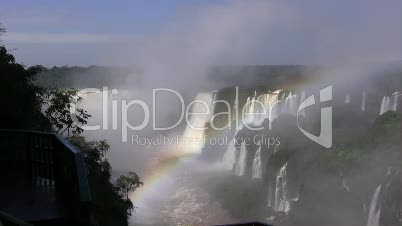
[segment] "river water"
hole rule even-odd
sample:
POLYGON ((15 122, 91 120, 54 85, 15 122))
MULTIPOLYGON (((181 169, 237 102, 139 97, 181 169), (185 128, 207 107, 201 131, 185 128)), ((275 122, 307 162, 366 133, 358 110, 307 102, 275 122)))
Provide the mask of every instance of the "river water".
POLYGON ((141 225, 176 225, 197 226, 232 223, 237 221, 222 207, 220 203, 212 199, 206 188, 208 182, 208 178, 214 174, 215 170, 202 170, 201 167, 195 167, 196 163, 192 161, 180 165, 177 169, 162 179, 164 183, 158 183, 151 188, 146 186, 135 192, 144 193, 138 200, 133 200, 134 205, 138 207, 130 220, 130 225, 134 226, 141 225))

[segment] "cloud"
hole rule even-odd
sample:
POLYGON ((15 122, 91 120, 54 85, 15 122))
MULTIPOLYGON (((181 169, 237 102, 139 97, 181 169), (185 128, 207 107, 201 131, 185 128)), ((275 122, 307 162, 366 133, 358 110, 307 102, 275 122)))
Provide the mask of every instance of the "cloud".
POLYGON ((189 8, 162 31, 153 37, 149 37, 143 47, 131 46, 137 51, 132 51, 126 54, 136 54, 129 58, 142 60, 145 65, 152 64, 152 67, 164 65, 166 71, 167 67, 175 68, 179 65, 252 64, 334 64, 357 63, 395 59, 402 59, 402 13, 401 4, 396 1, 378 3, 372 0, 350 4, 350 1, 338 1, 334 3, 327 1, 313 1, 309 4, 304 4, 287 1, 265 1, 251 0, 249 1, 232 1, 227 4, 211 4, 196 8, 189 8))
POLYGON ((113 35, 107 34, 109 35, 101 34, 49 34, 43 33, 45 34, 25 33, 13 33, 7 32, 3 38, 5 42, 12 43, 38 43, 57 44, 70 43, 83 44, 106 43, 112 43, 125 42, 138 41, 143 39, 139 36, 129 35, 113 35))
MULTIPOLYGON (((145 35, 130 35, 137 33, 138 25, 134 25, 129 17, 124 21, 120 21, 119 27, 126 27, 126 31, 116 34, 109 29, 90 18, 68 18, 68 12, 51 16, 57 19, 42 19, 49 17, 38 12, 33 13, 37 26, 43 26, 38 30, 32 30, 17 21, 28 21, 27 17, 9 19, 9 23, 20 24, 17 33, 10 25, 9 32, 4 38, 7 43, 14 43, 13 47, 23 46, 28 51, 36 52, 47 49, 43 54, 49 54, 53 63, 58 56, 58 64, 63 64, 63 60, 72 64, 87 64, 87 61, 123 65, 140 65, 146 68, 149 74, 170 74, 160 79, 161 82, 168 82, 174 78, 186 80, 187 74, 193 74, 195 79, 207 66, 221 64, 350 64, 375 61, 402 60, 402 5, 399 0, 379 1, 372 0, 351 2, 346 0, 334 1, 313 0, 305 2, 248 0, 250 1, 230 1, 223 4, 210 2, 183 8, 177 11, 176 16, 165 21, 160 31, 145 35), (77 62, 64 56, 62 51, 70 52, 72 47, 82 49, 83 45, 91 46, 86 58, 77 62), (96 47, 100 48, 94 52, 89 52, 96 47), (109 52, 100 53, 102 49, 109 52)), ((37 57, 32 59, 22 56, 25 61, 44 64, 48 62, 37 62, 37 57)), ((118 12, 111 11, 110 16, 118 12)), ((148 26, 146 22, 140 26, 148 26)))
POLYGON ((203 86, 207 68, 214 65, 277 64, 323 64, 327 65, 362 64, 392 60, 402 59, 401 46, 402 21, 398 20, 401 9, 397 7, 400 3, 394 2, 382 3, 380 7, 372 0, 351 4, 347 1, 337 1, 336 3, 316 1, 306 5, 289 1, 265 1, 252 0, 248 1, 232 1, 227 4, 209 4, 192 8, 188 8, 159 33, 146 39, 141 47, 134 44, 116 52, 114 59, 120 62, 124 60, 128 64, 140 65, 144 67, 145 79, 151 87, 157 87, 168 86, 193 88, 203 86))

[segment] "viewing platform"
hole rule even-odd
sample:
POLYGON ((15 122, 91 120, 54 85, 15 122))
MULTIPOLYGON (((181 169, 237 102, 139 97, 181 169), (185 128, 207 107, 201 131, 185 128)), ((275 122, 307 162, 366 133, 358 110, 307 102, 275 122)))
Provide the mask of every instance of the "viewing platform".
POLYGON ((91 198, 83 155, 80 151, 59 135, 50 133, 9 130, 0 130, 0 179, 1 183, 0 190, 0 225, 78 225, 92 225, 91 212, 91 198))

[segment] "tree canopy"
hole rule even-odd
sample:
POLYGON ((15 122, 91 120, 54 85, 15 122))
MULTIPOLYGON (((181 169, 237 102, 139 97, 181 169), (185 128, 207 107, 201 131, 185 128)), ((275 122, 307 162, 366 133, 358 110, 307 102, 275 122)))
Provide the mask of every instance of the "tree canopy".
MULTIPOLYGON (((46 87, 39 87, 35 82, 39 73, 49 70, 44 67, 39 65, 28 68, 22 64, 16 62, 15 58, 0 41, 0 79, 3 107, 0 113, 1 118, 0 127, 2 129, 30 130, 52 132, 63 134, 68 138, 70 142, 81 150, 84 156, 92 198, 95 207, 94 212, 95 217, 99 225, 128 225, 127 220, 135 206, 129 201, 127 193, 142 185, 140 179, 135 173, 131 172, 126 176, 123 175, 116 185, 112 183, 111 176, 112 169, 108 161, 105 156, 111 147, 106 140, 96 141, 86 141, 84 137, 80 136, 83 131, 81 126, 86 124, 87 120, 90 116, 86 110, 78 108, 75 109, 75 115, 71 114, 70 110, 72 106, 82 100, 75 89, 65 89, 46 87)), ((0 24, 0 37, 5 30, 0 24)))

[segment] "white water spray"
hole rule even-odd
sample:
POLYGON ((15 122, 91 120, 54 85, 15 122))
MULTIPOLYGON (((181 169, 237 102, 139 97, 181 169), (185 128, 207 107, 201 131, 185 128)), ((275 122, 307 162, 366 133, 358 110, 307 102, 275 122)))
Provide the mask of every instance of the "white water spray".
POLYGON ((398 98, 400 95, 400 93, 398 92, 396 92, 392 94, 393 96, 393 111, 397 111, 398 103, 398 98))
MULTIPOLYGON (((299 102, 299 106, 306 98, 306 94, 305 91, 302 91, 301 94, 299 102)), ((306 115, 305 109, 303 109, 298 113, 301 115, 305 117, 306 115)))
POLYGON ((345 104, 350 104, 350 96, 348 93, 345 98, 345 104))
POLYGON ((398 98, 399 94, 400 93, 396 92, 392 94, 392 98, 388 96, 383 96, 380 109, 380 114, 378 115, 381 115, 391 110, 396 111, 398 106, 398 98), (391 105, 392 103, 392 107, 391 105))
MULTIPOLYGON (((204 134, 204 127, 206 123, 211 120, 211 114, 192 114, 188 124, 184 132, 183 137, 187 139, 191 139, 196 142, 189 142, 184 145, 183 149, 187 152, 200 152, 203 146, 204 134)), ((213 93, 198 93, 195 99, 196 102, 192 106, 191 113, 205 113, 209 109, 213 108, 212 103, 214 97, 213 93)))
POLYGON ((361 110, 364 112, 366 108, 366 94, 364 91, 362 94, 362 97, 361 110))
POLYGON ((380 195, 381 187, 383 185, 379 185, 376 190, 373 196, 371 201, 369 213, 368 217, 367 226, 379 226, 380 212, 380 208, 378 205, 379 193, 380 195))
POLYGON ((245 174, 246 166, 247 153, 246 144, 243 142, 240 149, 239 157, 236 164, 235 170, 235 174, 239 176, 243 176, 245 174))
POLYGON ((287 179, 286 175, 287 171, 287 164, 289 163, 285 163, 282 167, 277 174, 276 180, 275 195, 275 203, 274 210, 277 211, 288 212, 290 209, 290 205, 291 201, 288 198, 288 194, 287 179))
POLYGON ((252 174, 252 178, 262 178, 262 170, 261 153, 261 147, 260 145, 257 151, 256 150, 255 156, 253 162, 252 174))
MULTIPOLYGON (((271 123, 281 114, 288 114, 297 115, 297 108, 299 103, 298 96, 291 92, 287 95, 283 95, 279 100, 279 96, 281 89, 276 91, 263 94, 257 96, 256 91, 253 97, 248 97, 245 106, 245 113, 247 113, 244 118, 244 123, 248 125, 260 126, 265 119, 269 119, 270 123, 270 130, 271 128, 271 123)), ((305 94, 303 91, 300 100, 301 101, 305 98, 305 94)), ((300 113, 304 115, 306 113, 300 113)))
POLYGON ((222 168, 226 170, 232 170, 235 162, 235 153, 236 149, 235 146, 235 142, 230 142, 226 150, 222 159, 221 164, 222 168))

